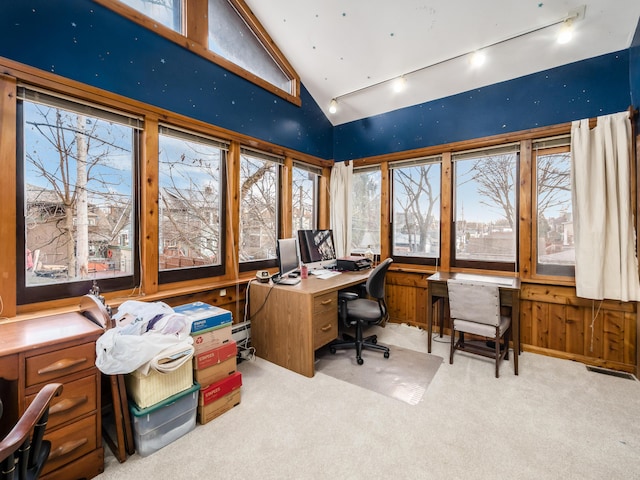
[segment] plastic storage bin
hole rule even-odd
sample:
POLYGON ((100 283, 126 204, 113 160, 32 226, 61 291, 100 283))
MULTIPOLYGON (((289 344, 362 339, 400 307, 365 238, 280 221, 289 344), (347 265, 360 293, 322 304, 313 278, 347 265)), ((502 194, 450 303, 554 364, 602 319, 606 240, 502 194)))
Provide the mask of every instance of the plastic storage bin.
POLYGON ((130 403, 129 407, 132 417, 135 445, 139 455, 146 456, 151 454, 181 437, 195 428, 197 408, 200 385, 196 383, 189 389, 172 396, 159 403, 144 409, 139 409, 136 404, 130 403))

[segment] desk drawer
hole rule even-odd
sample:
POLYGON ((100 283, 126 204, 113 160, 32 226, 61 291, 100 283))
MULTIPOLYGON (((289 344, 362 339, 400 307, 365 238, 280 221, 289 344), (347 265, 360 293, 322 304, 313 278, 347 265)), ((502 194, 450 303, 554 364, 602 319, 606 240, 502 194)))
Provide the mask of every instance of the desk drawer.
POLYGON ((314 297, 314 305, 313 307, 315 315, 321 313, 328 311, 334 311, 337 315, 338 307, 337 302, 338 300, 338 296, 337 292, 332 292, 314 297))
POLYGON ((51 381, 65 375, 67 375, 87 369, 95 365, 95 343, 85 344, 27 358, 26 361, 26 385, 27 387, 41 383, 51 381))
MULTIPOLYGON (((63 384, 63 390, 60 396, 53 399, 49 414, 47 429, 53 428, 75 418, 78 418, 97 409, 97 373, 80 379, 63 384)), ((35 394, 26 397, 26 405, 28 406, 36 396, 35 394)))
POLYGON ((79 421, 45 434, 45 438, 51 442, 51 451, 44 467, 43 474, 54 470, 62 466, 91 452, 96 449, 97 423, 95 414, 79 421))
POLYGON ((313 321, 313 348, 316 350, 324 345, 337 338, 338 334, 337 310, 336 309, 314 314, 313 321))

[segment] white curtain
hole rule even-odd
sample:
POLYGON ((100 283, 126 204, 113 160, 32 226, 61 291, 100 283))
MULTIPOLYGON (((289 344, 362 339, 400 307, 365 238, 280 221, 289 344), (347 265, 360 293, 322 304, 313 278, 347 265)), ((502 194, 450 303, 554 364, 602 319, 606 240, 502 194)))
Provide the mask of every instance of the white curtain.
POLYGON ((572 122, 571 138, 573 223, 576 252, 576 263, 575 272, 577 295, 584 298, 600 300, 605 298, 626 301, 640 301, 640 283, 638 273, 638 263, 635 251, 635 231, 633 221, 630 184, 631 123, 627 112, 598 117, 596 127, 591 131, 587 119, 572 122))
POLYGON ((330 222, 333 233, 336 250, 336 256, 339 258, 350 254, 351 244, 351 217, 352 213, 351 198, 353 167, 352 161, 347 165, 343 162, 333 164, 330 180, 330 222))

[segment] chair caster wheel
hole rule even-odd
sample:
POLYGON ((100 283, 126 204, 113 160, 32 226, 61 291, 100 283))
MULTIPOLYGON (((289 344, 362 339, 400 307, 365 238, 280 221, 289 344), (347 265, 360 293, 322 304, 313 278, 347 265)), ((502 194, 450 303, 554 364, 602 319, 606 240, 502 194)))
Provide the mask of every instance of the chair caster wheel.
POLYGON ((390 353, 388 352, 384 352, 384 358, 388 359, 390 355, 390 353))
POLYGON ((357 358, 357 364, 359 365, 363 365, 364 362, 362 358, 357 358))
POLYGON ((337 351, 335 347, 330 347, 330 349, 329 349, 331 354, 336 354, 336 350, 337 351))
POLYGON ((373 337, 371 340, 371 341, 374 345, 378 343, 377 341, 377 337, 373 337))

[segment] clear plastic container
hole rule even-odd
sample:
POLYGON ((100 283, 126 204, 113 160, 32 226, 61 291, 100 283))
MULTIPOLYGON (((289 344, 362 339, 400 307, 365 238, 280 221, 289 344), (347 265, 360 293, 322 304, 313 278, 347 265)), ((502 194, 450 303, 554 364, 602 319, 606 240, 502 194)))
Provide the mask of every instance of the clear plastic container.
POLYGON ((195 428, 198 398, 200 385, 196 383, 190 388, 147 408, 141 409, 131 402, 129 408, 132 415, 132 419, 136 449, 141 456, 147 456, 178 439, 195 428))

